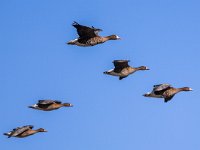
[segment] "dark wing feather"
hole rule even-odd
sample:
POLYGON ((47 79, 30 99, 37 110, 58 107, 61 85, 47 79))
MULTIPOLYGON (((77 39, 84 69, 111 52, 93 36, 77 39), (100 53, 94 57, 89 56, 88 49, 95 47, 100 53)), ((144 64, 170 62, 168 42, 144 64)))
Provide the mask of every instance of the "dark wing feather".
POLYGON ((128 77, 126 76, 121 76, 120 75, 119 80, 123 80, 121 79, 128 77))
POLYGON ((91 37, 86 37, 82 38, 79 38, 78 41, 79 43, 86 44, 87 42, 90 38, 91 37))
POLYGON ((54 100, 54 103, 61 104, 63 102, 56 100, 54 100))
POLYGON ((59 104, 63 103, 61 101, 53 100, 39 100, 37 104, 38 106, 38 107, 42 108, 46 108, 50 105, 51 105, 55 103, 59 104))
POLYGON ((39 108, 46 108, 54 103, 54 100, 39 100, 37 104, 39 108))
POLYGON ((114 70, 114 72, 118 72, 117 73, 121 72, 121 70, 127 67, 129 67, 128 62, 130 61, 128 60, 114 60, 113 63, 115 67, 114 70))
POLYGON ((173 94, 172 96, 171 96, 164 98, 164 102, 167 102, 171 100, 174 96, 173 94))
POLYGON ((14 128, 13 131, 15 131, 21 128, 22 127, 16 127, 18 128, 14 128))
POLYGON ((164 92, 169 89, 171 88, 169 86, 169 88, 162 90, 158 91, 154 91, 154 94, 157 95, 162 95, 163 97, 164 92))
POLYGON ((80 38, 90 38, 98 36, 98 32, 103 30, 96 28, 95 29, 92 25, 92 28, 90 27, 85 26, 81 25, 76 22, 75 21, 72 25, 77 29, 77 32, 80 38))
POLYGON ((163 84, 158 84, 156 85, 152 86, 155 88, 156 88, 162 85, 163 84))

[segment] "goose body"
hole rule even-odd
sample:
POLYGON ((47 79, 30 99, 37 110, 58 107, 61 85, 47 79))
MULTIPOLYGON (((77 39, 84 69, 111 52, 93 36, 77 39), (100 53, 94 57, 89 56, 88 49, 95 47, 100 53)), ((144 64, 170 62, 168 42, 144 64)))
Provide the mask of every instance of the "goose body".
POLYGON ((189 87, 175 88, 173 87, 169 84, 161 84, 157 85, 154 85, 153 89, 152 91, 145 94, 142 96, 149 97, 160 98, 164 98, 164 102, 168 102, 169 101, 178 93, 182 91, 191 91, 193 90, 189 87))
POLYGON ((77 39, 72 40, 68 42, 67 43, 67 44, 72 45, 82 46, 85 47, 92 46, 103 43, 109 40, 117 40, 121 38, 116 35, 112 35, 104 37, 99 36, 98 33, 99 32, 103 30, 92 27, 89 27, 81 25, 76 22, 75 21, 72 25, 77 29, 77 32, 79 36, 77 39))
POLYGON ((115 68, 104 72, 104 74, 106 74, 114 76, 119 76, 119 80, 121 80, 129 75, 134 73, 135 72, 139 70, 149 70, 146 66, 142 66, 138 67, 135 68, 128 65, 129 60, 114 60, 113 63, 115 67, 115 68))
POLYGON ((30 108, 39 110, 48 111, 55 110, 60 108, 61 107, 72 107, 73 105, 69 103, 62 103, 61 101, 55 100, 38 100, 38 103, 28 107, 30 108))
POLYGON ((26 125, 26 126, 14 128, 13 130, 7 133, 4 133, 4 135, 8 136, 8 138, 12 137, 16 137, 23 138, 34 134, 40 132, 47 132, 45 129, 41 128, 34 130, 33 131, 33 126, 31 125, 26 125))

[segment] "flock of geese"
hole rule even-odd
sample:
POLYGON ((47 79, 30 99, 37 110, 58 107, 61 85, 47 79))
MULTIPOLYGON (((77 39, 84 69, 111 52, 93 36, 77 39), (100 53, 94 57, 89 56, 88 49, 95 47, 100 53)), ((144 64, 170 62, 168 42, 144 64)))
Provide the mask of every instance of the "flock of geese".
MULTIPOLYGON (((72 25, 75 27, 79 36, 78 38, 70 41, 67 44, 71 45, 84 46, 84 47, 89 46, 95 46, 95 45, 103 43, 110 40, 118 40, 121 38, 120 37, 116 35, 112 35, 103 37, 98 35, 98 33, 103 30, 97 28, 84 26, 79 24, 75 21, 72 25)), ((161 84, 157 85, 154 85, 152 91, 145 94, 142 96, 149 97, 160 98, 164 98, 164 102, 167 102, 171 100, 175 95, 176 94, 182 91, 189 91, 193 90, 189 87, 176 88, 171 86, 170 84, 161 84)), ((140 70, 149 70, 149 68, 145 66, 136 67, 132 67, 128 65, 129 60, 113 60, 114 68, 110 70, 104 72, 104 74, 115 76, 118 76, 120 80, 140 70)), ((35 104, 28 107, 33 109, 46 111, 50 111, 58 109, 62 107, 72 107, 73 105, 69 103, 62 103, 61 101, 55 100, 37 100, 39 101, 35 104)), ((24 126, 15 128, 11 131, 3 134, 9 137, 7 138, 13 137, 17 137, 21 138, 29 136, 39 132, 47 132, 46 130, 42 128, 36 129, 34 130, 32 125, 28 125, 24 126)))

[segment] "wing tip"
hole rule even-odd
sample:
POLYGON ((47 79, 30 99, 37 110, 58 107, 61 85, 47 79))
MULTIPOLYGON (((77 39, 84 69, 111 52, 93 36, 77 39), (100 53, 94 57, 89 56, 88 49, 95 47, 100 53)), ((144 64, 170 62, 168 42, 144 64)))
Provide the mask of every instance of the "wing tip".
POLYGON ((73 21, 72 26, 75 26, 73 27, 80 25, 75 21, 73 21))
POLYGON ((130 60, 124 60, 120 59, 122 60, 113 60, 113 63, 118 62, 130 62, 130 60))

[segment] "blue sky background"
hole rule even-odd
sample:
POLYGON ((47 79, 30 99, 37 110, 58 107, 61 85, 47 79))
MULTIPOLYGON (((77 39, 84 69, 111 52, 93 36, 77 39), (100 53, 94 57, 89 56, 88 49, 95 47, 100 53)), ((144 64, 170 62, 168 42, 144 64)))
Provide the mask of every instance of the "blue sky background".
POLYGON ((0 111, 1 123, 0 133, 4 133, 16 127, 31 124, 37 128, 42 127, 49 131, 22 139, 0 136, 0 146, 3 150, 20 149, 34 150, 38 149, 97 150, 146 150, 160 150, 177 149, 186 150, 191 149, 196 150, 200 149, 200 120, 199 81, 200 71, 199 67, 200 49, 200 2, 196 0, 162 0, 126 0, 122 1, 106 0, 75 0, 71 1, 63 0, 36 0, 32 1, 22 0, 1 0, 0 5, 0 16, 1 20, 0 29, 0 59, 1 71, 0 75, 1 107, 0 111), (65 42, 77 38, 77 32, 71 25, 74 20, 84 25, 93 26, 104 30, 99 34, 103 36, 117 34, 123 39, 119 41, 109 41, 103 44, 88 48, 66 45, 65 42), (176 87, 191 86, 195 91, 181 93, 175 96, 171 102, 164 103, 162 99, 145 98, 141 95, 150 91, 153 85, 161 83, 169 83, 176 87), (104 75, 103 71, 113 68, 113 59, 129 59, 132 66, 147 65, 151 70, 138 72, 120 81, 115 77, 104 75), (74 104, 74 108, 63 108, 56 111, 46 112, 28 109, 27 106, 35 103, 39 99, 55 99, 74 104))

